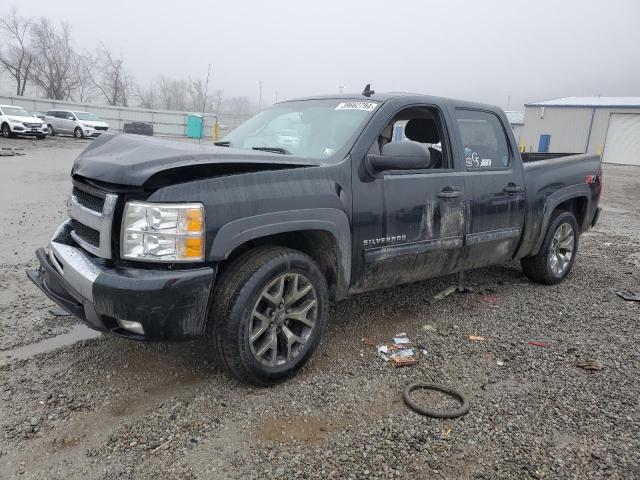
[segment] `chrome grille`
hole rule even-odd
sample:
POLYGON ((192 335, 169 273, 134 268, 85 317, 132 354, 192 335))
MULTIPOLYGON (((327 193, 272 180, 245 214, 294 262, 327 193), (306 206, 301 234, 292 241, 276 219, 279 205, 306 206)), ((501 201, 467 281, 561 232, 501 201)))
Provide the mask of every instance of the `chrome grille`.
POLYGON ((80 189, 76 186, 74 186, 72 193, 77 199, 81 205, 97 212, 102 212, 104 207, 105 198, 88 192, 80 189))
POLYGON ((71 236, 76 243, 89 252, 97 256, 108 259, 112 257, 111 245, 112 223, 117 199, 117 195, 99 192, 79 184, 75 184, 68 201, 68 212, 71 219, 71 236))
POLYGON ((103 131, 109 130, 108 129, 108 127, 101 126, 97 126, 93 128, 96 130, 103 131))
POLYGON ((100 233, 96 230, 81 223, 76 220, 72 219, 71 222, 73 232, 81 239, 97 249, 100 245, 100 233))

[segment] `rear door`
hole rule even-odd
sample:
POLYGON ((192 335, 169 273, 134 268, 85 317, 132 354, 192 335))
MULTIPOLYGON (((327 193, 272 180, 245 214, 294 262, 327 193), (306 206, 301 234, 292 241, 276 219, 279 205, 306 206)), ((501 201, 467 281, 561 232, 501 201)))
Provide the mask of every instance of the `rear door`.
POLYGON ((511 258, 515 252, 519 243, 524 222, 525 204, 524 178, 522 164, 507 133, 508 124, 504 124, 504 119, 492 111, 459 108, 454 111, 458 141, 461 146, 460 153, 464 158, 460 159, 464 166, 465 187, 468 197, 468 224, 465 240, 463 267, 469 269, 503 262, 511 258))

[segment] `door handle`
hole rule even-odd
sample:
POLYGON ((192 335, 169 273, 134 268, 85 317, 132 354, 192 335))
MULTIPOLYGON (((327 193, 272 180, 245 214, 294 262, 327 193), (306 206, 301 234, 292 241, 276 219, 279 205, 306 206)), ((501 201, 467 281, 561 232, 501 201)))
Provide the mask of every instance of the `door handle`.
POLYGON ((437 197, 445 199, 448 199, 460 197, 461 193, 459 190, 453 190, 452 188, 448 187, 437 193, 437 197))
POLYGON ((503 192, 510 194, 512 194, 517 193, 522 191, 522 187, 518 185, 515 185, 511 184, 509 185, 503 189, 503 192))

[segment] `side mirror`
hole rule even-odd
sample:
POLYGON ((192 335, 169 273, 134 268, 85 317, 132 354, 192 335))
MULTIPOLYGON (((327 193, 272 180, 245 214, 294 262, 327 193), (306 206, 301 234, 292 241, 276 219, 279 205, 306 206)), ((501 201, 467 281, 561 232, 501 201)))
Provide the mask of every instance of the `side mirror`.
POLYGON ((75 120, 73 116, 68 116, 67 119, 70 120, 75 120))
POLYGON ((382 148, 381 155, 370 155, 367 157, 372 170, 374 171, 395 170, 404 170, 425 169, 431 167, 431 160, 429 150, 421 145, 413 142, 404 141, 392 142, 385 144, 382 148))

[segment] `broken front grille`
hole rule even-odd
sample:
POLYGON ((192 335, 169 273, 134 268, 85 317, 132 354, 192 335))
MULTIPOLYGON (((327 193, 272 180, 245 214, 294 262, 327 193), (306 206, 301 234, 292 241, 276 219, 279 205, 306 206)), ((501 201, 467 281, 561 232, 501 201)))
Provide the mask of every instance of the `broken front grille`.
POLYGON ((81 239, 97 249, 100 245, 100 232, 79 222, 79 221, 72 219, 71 222, 73 232, 81 239))
POLYGON ((117 195, 104 192, 74 181, 74 187, 69 197, 68 206, 68 212, 71 219, 72 230, 71 235, 74 240, 80 247, 97 256, 108 259, 112 257, 111 245, 113 217, 117 200, 117 195))

